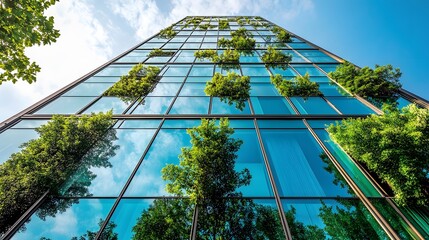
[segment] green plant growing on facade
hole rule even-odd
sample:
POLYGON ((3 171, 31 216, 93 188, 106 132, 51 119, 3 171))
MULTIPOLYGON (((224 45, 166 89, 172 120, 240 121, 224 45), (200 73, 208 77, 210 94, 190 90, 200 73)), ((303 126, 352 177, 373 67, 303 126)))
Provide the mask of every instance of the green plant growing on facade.
POLYGON ((273 26, 271 30, 276 36, 276 38, 279 42, 286 43, 291 42, 291 36, 288 32, 281 28, 277 26, 273 26))
POLYGON ((231 106, 234 102, 237 109, 243 110, 245 106, 245 103, 249 97, 250 87, 250 77, 246 76, 241 76, 234 72, 228 72, 226 76, 225 76, 220 73, 216 73, 211 80, 207 82, 206 87, 204 91, 208 96, 219 97, 221 101, 226 102, 231 106))
POLYGON ((271 81, 282 96, 286 97, 297 96, 304 97, 302 98, 306 99, 311 96, 323 96, 319 89, 319 85, 315 82, 311 82, 308 73, 303 76, 297 76, 296 78, 289 80, 283 79, 283 77, 279 74, 270 77, 271 81))
POLYGON ((219 30, 224 30, 229 29, 229 22, 226 20, 219 20, 219 30))
POLYGON ((198 59, 200 60, 205 59, 211 60, 212 62, 216 62, 218 57, 217 51, 215 50, 209 49, 205 49, 207 50, 199 50, 195 52, 194 51, 194 56, 198 59))
POLYGON ((239 63, 240 53, 236 50, 226 49, 222 54, 218 55, 216 50, 199 50, 194 53, 194 56, 198 59, 208 59, 215 63, 222 65, 234 64, 238 64, 239 63))
POLYGON ((59 31, 54 28, 54 17, 45 17, 43 12, 58 1, 44 0, 13 1, 9 0, 7 1, 0 1, 0 86, 4 82, 11 81, 13 84, 19 80, 25 81, 31 84, 36 81, 36 75, 40 70, 40 66, 30 60, 25 53, 25 48, 37 45, 44 45, 54 43, 60 35, 59 31))
POLYGON ((200 30, 205 30, 212 29, 216 27, 217 26, 213 25, 206 23, 208 24, 200 24, 199 27, 200 30))
POLYGON ((221 48, 227 48, 231 49, 232 48, 242 53, 247 55, 251 55, 255 49, 255 45, 256 41, 253 39, 252 35, 249 31, 244 28, 240 28, 235 31, 231 32, 232 39, 219 38, 218 43, 221 48))
POLYGON ((276 68, 280 68, 284 70, 286 70, 290 61, 291 61, 292 57, 290 54, 286 54, 281 51, 269 46, 266 51, 264 51, 262 56, 262 60, 265 64, 267 67, 276 68))
POLYGON ((148 55, 148 57, 157 57, 168 56, 172 56, 176 53, 173 51, 162 51, 164 50, 157 48, 159 49, 155 49, 151 50, 151 51, 148 55))
POLYGON ((131 69, 127 75, 121 76, 120 80, 116 83, 103 94, 106 96, 115 96, 126 102, 134 101, 134 100, 143 96, 147 95, 156 83, 158 79, 157 76, 161 70, 157 67, 153 66, 145 66, 142 64, 137 64, 131 69))
MULTIPOLYGON (((40 216, 53 215, 58 211, 63 210, 73 202, 49 199, 53 196, 58 196, 62 190, 63 183, 83 164, 92 156, 100 158, 94 166, 109 166, 107 159, 114 155, 117 147, 112 145, 113 141, 117 139, 114 130, 109 128, 114 124, 111 112, 106 114, 102 113, 76 117, 53 116, 52 120, 36 129, 39 137, 22 145, 20 152, 12 154, 8 160, 0 165, 0 233, 4 233, 23 213, 47 191, 50 191, 45 203, 49 208, 41 208, 40 216)), ((80 192, 85 186, 74 188, 80 192)), ((89 168, 93 163, 88 163, 89 168)))
POLYGON ((174 38, 177 34, 177 32, 173 30, 173 26, 171 26, 161 30, 158 36, 158 37, 166 39, 170 39, 174 38))
POLYGON ((427 206, 429 197, 429 181, 427 175, 429 171, 429 111, 426 109, 420 109, 414 105, 410 105, 401 110, 391 107, 384 109, 385 113, 382 115, 372 115, 364 119, 348 119, 334 125, 329 126, 328 131, 332 139, 336 142, 357 161, 363 163, 372 172, 391 187, 395 195, 395 200, 400 206, 411 205, 427 206))
POLYGON ((387 103, 391 104, 395 103, 399 96, 399 91, 401 87, 399 80, 402 74, 398 68, 394 69, 391 65, 382 66, 376 65, 374 69, 367 67, 360 69, 348 62, 344 62, 333 72, 329 72, 329 76, 349 91, 362 97, 366 98, 379 106, 383 103, 387 103))

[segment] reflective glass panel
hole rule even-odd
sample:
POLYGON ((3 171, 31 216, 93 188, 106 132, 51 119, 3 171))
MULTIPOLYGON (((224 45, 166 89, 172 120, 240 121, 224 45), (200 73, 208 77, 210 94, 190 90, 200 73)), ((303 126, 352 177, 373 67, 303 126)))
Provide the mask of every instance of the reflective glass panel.
POLYGON ((208 97, 177 97, 169 114, 208 114, 208 110, 210 98, 208 97))
POLYGON ((96 98, 94 97, 59 97, 42 108, 34 113, 35 114, 74 114, 76 113, 96 98))
POLYGON ((98 100, 98 101, 91 105, 88 109, 83 112, 86 113, 90 113, 95 112, 93 113, 103 112, 107 112, 111 110, 112 110, 113 114, 122 114, 125 110, 129 104, 125 102, 119 98, 115 97, 103 97, 98 100))
POLYGON ((295 114, 294 110, 292 108, 289 103, 288 103, 284 97, 251 97, 252 105, 255 112, 255 114, 295 114))
POLYGON ((227 102, 223 101, 221 101, 220 98, 214 97, 212 99, 212 107, 211 114, 251 114, 250 108, 247 101, 246 100, 245 105, 243 109, 239 109, 236 105, 236 103, 232 103, 230 106, 227 102))
POLYGON ((323 99, 319 97, 310 97, 306 99, 299 97, 292 97, 290 98, 292 102, 301 114, 338 114, 334 109, 330 107, 328 103, 323 99))
POLYGON ((133 114, 165 114, 172 101, 175 97, 147 97, 143 99, 143 100, 132 113, 133 114))

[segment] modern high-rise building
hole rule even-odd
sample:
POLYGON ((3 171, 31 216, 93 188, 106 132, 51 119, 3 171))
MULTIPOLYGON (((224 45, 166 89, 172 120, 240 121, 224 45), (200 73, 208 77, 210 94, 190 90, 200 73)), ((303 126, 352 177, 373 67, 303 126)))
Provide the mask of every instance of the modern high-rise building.
MULTIPOLYGON (((331 140, 325 129, 327 125, 345 118, 365 117, 371 114, 381 114, 381 110, 366 100, 350 93, 328 77, 327 73, 334 71, 343 59, 316 45, 292 33, 289 42, 280 42, 273 30, 274 24, 262 17, 212 17, 202 16, 183 19, 46 98, 0 124, 0 163, 7 161, 13 153, 20 151, 20 145, 39 136, 34 129, 46 123, 56 114, 81 116, 85 114, 112 111, 115 122, 112 128, 116 136, 114 152, 107 157, 97 156, 82 161, 82 165, 63 184, 57 194, 46 192, 28 209, 23 209, 21 218, 12 220, 1 229, 5 239, 168 239, 164 236, 173 236, 177 239, 316 239, 324 238, 343 239, 410 239, 429 238, 429 210, 420 208, 398 207, 392 199, 392 193, 381 184, 331 140), (196 210, 185 198, 174 196, 166 191, 161 171, 166 164, 179 164, 180 149, 191 145, 187 129, 200 125, 202 118, 217 119, 226 116, 235 132, 232 137, 243 140, 235 165, 237 172, 247 167, 252 177, 249 185, 240 187, 241 197, 228 199, 226 216, 214 216, 210 207, 196 210), (205 93, 206 84, 217 73, 227 75, 228 71, 250 77, 250 96, 241 108, 205 93), (137 96, 132 93, 126 98, 107 93, 132 68, 139 63, 160 68, 155 81, 147 95, 137 96), (231 40, 231 33, 245 28, 247 36, 256 40, 255 48, 240 53, 239 64, 226 65, 195 57, 195 51, 213 49, 219 54, 226 50, 219 45, 220 39, 231 40), (270 75, 279 74, 288 79, 309 74, 311 81, 318 83, 323 96, 299 97, 283 97, 270 81, 270 75), (266 66, 261 57, 270 45, 292 57, 286 69, 266 66), (212 218, 223 218, 222 225, 210 224, 212 218), (155 48, 164 52, 156 56, 148 56, 155 48)), ((402 89, 398 102, 401 107, 413 102, 427 109, 429 102, 402 89)))

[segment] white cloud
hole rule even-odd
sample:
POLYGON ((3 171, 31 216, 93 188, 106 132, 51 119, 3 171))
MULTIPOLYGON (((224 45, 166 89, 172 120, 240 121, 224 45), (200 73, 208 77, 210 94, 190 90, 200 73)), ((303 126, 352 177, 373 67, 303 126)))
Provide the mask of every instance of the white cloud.
POLYGON ((90 4, 85 0, 77 0, 73 1, 61 1, 46 11, 46 15, 55 17, 55 27, 60 30, 61 35, 53 45, 42 46, 38 46, 27 49, 26 53, 32 60, 39 64, 42 70, 37 76, 37 83, 30 84, 23 82, 19 82, 15 84, 8 83, 0 85, 0 102, 11 102, 13 104, 3 105, 0 115, 0 121, 2 121, 19 111, 54 92, 56 90, 79 78, 105 62, 109 59, 112 51, 110 45, 109 36, 102 23, 95 18, 93 10, 90 4))

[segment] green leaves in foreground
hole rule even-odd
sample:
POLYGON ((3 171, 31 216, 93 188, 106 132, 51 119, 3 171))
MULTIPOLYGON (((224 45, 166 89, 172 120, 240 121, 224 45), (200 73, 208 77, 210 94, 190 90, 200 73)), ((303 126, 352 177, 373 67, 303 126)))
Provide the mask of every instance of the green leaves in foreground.
POLYGON ((395 199, 399 205, 412 205, 414 204, 427 206, 429 197, 429 182, 428 178, 429 166, 429 111, 426 109, 420 109, 414 105, 410 105, 400 111, 393 108, 386 110, 384 115, 373 115, 364 119, 348 119, 329 127, 328 130, 333 140, 343 147, 354 159, 365 164, 369 170, 377 175, 392 188, 395 194, 395 199))
POLYGON ((238 109, 243 110, 245 106, 245 102, 249 98, 250 86, 250 77, 246 76, 241 76, 234 72, 228 72, 226 77, 220 73, 216 73, 211 80, 207 82, 206 87, 204 91, 209 96, 219 97, 221 101, 227 102, 230 105, 235 104, 238 109))
POLYGON ((285 43, 291 42, 291 37, 290 33, 289 33, 285 30, 277 26, 275 26, 272 28, 272 32, 276 35, 276 39, 280 42, 285 43))
POLYGON ((177 32, 173 30, 172 26, 166 28, 161 30, 158 36, 161 38, 167 39, 171 39, 175 37, 177 34, 177 32))
POLYGON ((334 72, 330 72, 329 76, 349 91, 362 97, 372 100, 375 104, 380 105, 383 103, 395 103, 399 96, 399 90, 401 87, 399 80, 402 74, 398 68, 394 69, 391 65, 382 66, 376 65, 374 69, 366 67, 359 69, 349 62, 345 62, 340 65, 337 68, 334 72))
POLYGON ((319 89, 319 85, 315 82, 311 82, 308 72, 303 76, 298 76, 292 80, 288 80, 284 79, 281 75, 277 74, 270 77, 271 81, 282 96, 286 97, 297 96, 302 97, 305 99, 311 96, 323 96, 319 89))
POLYGON ((162 169, 162 176, 164 180, 170 181, 166 188, 168 192, 179 196, 188 195, 193 203, 204 205, 209 201, 214 201, 220 198, 227 197, 240 196, 241 194, 234 192, 241 186, 249 185, 251 176, 248 169, 238 172, 235 171, 235 161, 237 157, 237 152, 243 142, 239 140, 230 137, 235 132, 229 125, 228 119, 220 119, 219 126, 216 125, 216 120, 212 120, 202 119, 201 125, 187 130, 191 138, 192 147, 182 148, 182 152, 180 156, 180 165, 176 165, 170 164, 162 169))
MULTIPOLYGON (((100 113, 81 117, 82 118, 73 117, 53 116, 52 120, 40 127, 36 128, 40 138, 28 141, 21 146, 22 150, 18 153, 12 154, 10 158, 0 166, 0 233, 4 232, 11 225, 36 201, 49 189, 51 195, 58 195, 62 184, 75 172, 82 162, 85 155, 91 158, 101 158, 105 159, 113 155, 116 147, 112 146, 112 143, 116 138, 114 130, 108 130, 113 123, 111 117, 111 113, 106 114, 100 113)), ((109 164, 104 161, 100 161, 101 164, 109 164)))
POLYGON ((115 96, 126 102, 129 102, 148 94, 154 85, 157 81, 157 76, 160 71, 159 67, 151 66, 145 66, 142 64, 137 64, 131 69, 127 75, 121 76, 120 80, 116 83, 103 94, 106 96, 115 96))
POLYGON ((54 29, 54 21, 53 17, 49 17, 44 16, 44 11, 57 2, 54 0, 13 0, 8 1, 0 1, 0 84, 7 81, 17 82, 19 79, 31 83, 36 82, 36 74, 40 71, 40 67, 36 63, 31 61, 25 54, 25 48, 41 44, 45 45, 56 41, 60 34, 58 30, 54 29))

